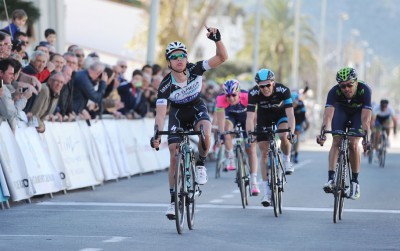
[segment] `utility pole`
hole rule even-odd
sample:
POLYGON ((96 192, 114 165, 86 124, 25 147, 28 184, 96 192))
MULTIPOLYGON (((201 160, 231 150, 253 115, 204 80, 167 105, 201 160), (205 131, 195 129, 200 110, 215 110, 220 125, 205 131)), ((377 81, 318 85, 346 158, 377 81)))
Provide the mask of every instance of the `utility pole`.
POLYGON ((149 30, 148 34, 147 53, 147 64, 151 64, 150 65, 154 64, 155 60, 155 53, 157 38, 158 23, 159 9, 159 0, 151 0, 151 6, 149 20, 149 30))
POLYGON ((253 57, 252 76, 254 77, 258 70, 259 52, 259 41, 260 33, 261 5, 261 0, 257 0, 256 7, 256 14, 255 29, 254 36, 253 57))
POLYGON ((326 0, 322 0, 321 5, 321 13, 320 26, 319 47, 318 68, 318 75, 317 96, 317 104, 321 106, 322 108, 322 91, 324 75, 324 50, 325 46, 324 41, 325 34, 326 18, 326 8, 327 2, 326 0))

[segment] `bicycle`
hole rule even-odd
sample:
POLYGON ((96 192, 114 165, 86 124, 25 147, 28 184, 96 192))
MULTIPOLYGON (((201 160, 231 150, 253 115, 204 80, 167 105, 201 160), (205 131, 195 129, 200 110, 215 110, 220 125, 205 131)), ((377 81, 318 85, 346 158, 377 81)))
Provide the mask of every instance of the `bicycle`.
POLYGON ((159 131, 157 127, 155 127, 154 138, 158 138, 159 135, 175 135, 180 136, 181 140, 177 147, 175 177, 175 185, 174 183, 175 192, 174 196, 175 202, 175 216, 177 233, 182 234, 184 226, 185 216, 185 212, 186 210, 187 223, 190 230, 193 230, 195 221, 196 202, 196 198, 200 196, 202 192, 199 186, 196 182, 195 161, 195 154, 193 149, 190 144, 190 135, 201 135, 201 142, 204 149, 205 147, 205 138, 203 128, 204 127, 200 126, 200 131, 193 131, 193 129, 185 130, 182 128, 178 128, 174 131, 159 131))
POLYGON ((341 136, 342 138, 341 144, 339 148, 339 153, 336 168, 333 189, 334 201, 333 222, 336 223, 337 219, 341 220, 343 211, 344 203, 344 198, 350 198, 349 191, 350 186, 351 188, 351 177, 352 179, 351 167, 349 157, 349 141, 348 137, 363 137, 365 142, 368 142, 367 136, 366 132, 362 134, 353 133, 348 131, 352 123, 347 123, 345 131, 341 130, 336 130, 332 131, 323 129, 322 127, 320 135, 331 134, 334 136, 341 136))
POLYGON ((284 185, 287 184, 285 171, 283 167, 281 156, 279 152, 280 151, 276 141, 276 134, 279 133, 289 132, 289 136, 293 138, 290 128, 286 129, 277 129, 277 128, 274 122, 271 127, 264 127, 259 131, 249 132, 250 135, 267 135, 269 143, 268 161, 267 168, 271 170, 269 174, 269 184, 271 191, 271 198, 274 209, 274 214, 276 218, 280 214, 282 214, 282 194, 284 191, 284 185))
MULTIPOLYGON (((225 148, 224 145, 222 145, 218 147, 216 159, 215 177, 215 179, 221 178, 220 177, 221 169, 223 169, 224 164, 225 160, 224 155, 225 148)), ((217 142, 216 140, 216 142, 215 145, 217 142)))
MULTIPOLYGON (((373 147, 372 147, 368 153, 368 163, 371 164, 373 160, 374 147, 373 147)), ((377 132, 372 131, 370 137, 370 141, 371 145, 374 146, 375 142, 374 144, 375 133, 377 132)))
POLYGON ((241 202, 244 210, 248 204, 248 195, 251 194, 249 182, 250 174, 250 168, 246 160, 242 146, 243 140, 244 138, 243 133, 245 132, 242 128, 239 122, 235 127, 235 129, 231 131, 227 131, 222 134, 227 135, 234 135, 234 148, 236 164, 236 175, 235 182, 238 186, 240 191, 241 197, 241 202))
POLYGON ((382 127, 378 130, 380 130, 380 136, 378 140, 378 146, 379 144, 378 153, 378 158, 379 166, 383 168, 385 165, 386 154, 387 144, 387 135, 386 128, 382 127))

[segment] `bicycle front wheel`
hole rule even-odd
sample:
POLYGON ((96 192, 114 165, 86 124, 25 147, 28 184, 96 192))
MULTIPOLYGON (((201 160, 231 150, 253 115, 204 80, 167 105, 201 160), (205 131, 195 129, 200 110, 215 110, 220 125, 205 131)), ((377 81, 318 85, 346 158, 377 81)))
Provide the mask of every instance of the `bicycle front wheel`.
POLYGON ((270 179, 271 197, 271 201, 273 205, 275 218, 276 217, 278 217, 278 195, 277 176, 277 170, 278 166, 277 165, 277 161, 272 151, 270 152, 269 153, 269 157, 271 169, 270 170, 270 179))
POLYGON ((387 143, 385 135, 382 134, 381 137, 380 141, 379 158, 379 166, 383 168, 385 164, 386 152, 386 141, 387 143))
POLYGON ((282 200, 284 184, 285 178, 284 177, 285 173, 283 167, 280 155, 278 155, 278 165, 277 174, 278 180, 277 184, 278 192, 278 205, 279 213, 282 214, 282 200))
MULTIPOLYGON (((343 153, 339 153, 338 164, 336 172, 335 185, 334 190, 333 188, 334 200, 334 207, 333 218, 333 222, 336 223, 343 209, 343 198, 344 184, 343 169, 345 164, 344 155, 343 153)), ((340 218, 341 220, 341 215, 340 218)))
POLYGON ((220 177, 220 176, 222 165, 223 156, 224 150, 222 145, 221 148, 220 146, 217 152, 216 164, 215 173, 215 179, 221 178, 220 177))
POLYGON ((184 171, 184 164, 185 166, 183 154, 180 151, 177 156, 177 160, 175 174, 175 212, 176 228, 178 233, 181 234, 183 230, 184 225, 185 207, 186 203, 185 202, 186 198, 185 183, 186 176, 184 171))
POLYGON ((236 149, 237 165, 237 170, 236 174, 237 184, 238 184, 241 196, 241 200, 242 206, 244 209, 246 207, 247 195, 247 191, 246 191, 244 174, 245 172, 244 168, 245 168, 243 161, 243 153, 241 149, 239 148, 236 149))
POLYGON ((195 181, 195 165, 194 161, 191 161, 190 164, 190 171, 189 169, 190 174, 187 178, 188 186, 188 195, 186 203, 187 217, 188 226, 190 230, 193 230, 195 222, 196 201, 196 199, 199 195, 200 189, 199 191, 199 186, 195 181))

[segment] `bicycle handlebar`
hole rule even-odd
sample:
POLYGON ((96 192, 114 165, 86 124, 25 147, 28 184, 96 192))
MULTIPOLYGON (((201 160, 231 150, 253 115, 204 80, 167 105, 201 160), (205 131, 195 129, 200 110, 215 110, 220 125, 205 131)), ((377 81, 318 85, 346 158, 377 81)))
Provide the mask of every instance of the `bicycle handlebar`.
MULTIPOLYGON (((204 151, 206 150, 205 141, 205 137, 203 127, 204 126, 200 125, 200 130, 198 131, 189 130, 185 130, 182 128, 178 128, 174 131, 158 131, 158 127, 157 126, 155 127, 154 138, 156 138, 160 135, 177 135, 182 136, 197 135, 201 135, 200 139, 202 144, 202 147, 204 151)), ((158 148, 155 149, 158 151, 158 148)))

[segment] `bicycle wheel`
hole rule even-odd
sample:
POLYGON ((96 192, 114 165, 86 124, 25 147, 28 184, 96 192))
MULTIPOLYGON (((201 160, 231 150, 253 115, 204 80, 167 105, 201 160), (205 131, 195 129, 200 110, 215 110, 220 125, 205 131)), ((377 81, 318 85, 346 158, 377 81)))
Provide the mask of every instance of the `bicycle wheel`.
POLYGON ((245 167, 243 161, 243 153, 241 149, 242 148, 237 147, 236 150, 237 169, 236 174, 236 178, 239 189, 240 190, 242 207, 245 208, 246 206, 247 191, 246 191, 244 175, 244 169, 245 167))
POLYGON ((339 153, 338 164, 336 169, 335 186, 333 190, 334 198, 333 222, 336 223, 340 213, 343 209, 342 199, 343 191, 343 176, 342 171, 343 173, 344 158, 343 153, 339 153))
POLYGON ((216 164, 215 173, 215 177, 216 179, 220 178, 220 176, 222 165, 224 150, 222 145, 221 148, 220 146, 217 152, 216 164))
POLYGON ((178 233, 181 234, 183 230, 184 225, 185 209, 185 204, 186 195, 185 188, 185 182, 186 176, 184 172, 183 173, 185 163, 184 162, 184 158, 181 152, 179 152, 177 158, 176 168, 175 173, 175 212, 176 228, 178 233))
POLYGON ((273 205, 275 218, 276 217, 278 217, 278 195, 277 176, 277 163, 274 155, 272 151, 270 153, 269 151, 270 167, 271 165, 270 174, 270 179, 271 197, 271 201, 273 205))
POLYGON ((199 195, 199 186, 195 181, 195 165, 194 161, 190 161, 189 173, 190 174, 186 176, 186 180, 188 188, 188 194, 186 204, 187 220, 188 226, 190 230, 193 230, 195 221, 196 201, 196 199, 199 195))
POLYGON ((374 137, 374 133, 371 133, 371 148, 368 152, 368 163, 371 164, 373 159, 373 149, 374 145, 373 140, 375 136, 374 137))
POLYGON ((345 180, 343 181, 344 185, 344 189, 342 192, 341 200, 340 201, 339 214, 338 216, 339 220, 342 220, 342 216, 344 205, 344 198, 348 198, 349 197, 351 182, 351 168, 349 164, 349 162, 347 162, 347 166, 346 170, 347 174, 345 180))
POLYGON ((283 167, 280 155, 278 155, 278 170, 277 174, 278 180, 277 184, 278 190, 278 205, 279 213, 282 214, 282 200, 284 181, 284 177, 285 173, 283 167))
POLYGON ((379 157, 379 166, 383 168, 385 164, 386 152, 386 136, 382 132, 380 139, 379 157))

